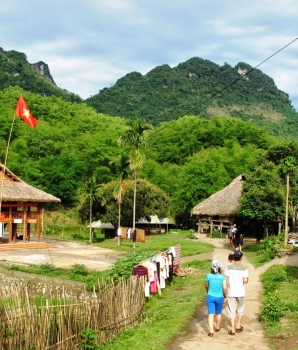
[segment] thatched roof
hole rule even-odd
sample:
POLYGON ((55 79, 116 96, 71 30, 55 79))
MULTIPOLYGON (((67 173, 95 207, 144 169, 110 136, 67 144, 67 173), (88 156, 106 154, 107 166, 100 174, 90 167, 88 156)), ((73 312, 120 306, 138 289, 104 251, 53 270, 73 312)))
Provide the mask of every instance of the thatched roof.
POLYGON ((4 166, 0 163, 0 195, 3 202, 60 202, 61 200, 54 196, 27 184, 14 174, 7 168, 5 168, 4 179, 3 178, 3 174, 4 166))
POLYGON ((192 211, 192 215, 197 215, 220 216, 228 216, 235 215, 240 205, 240 199, 242 192, 243 185, 243 181, 245 181, 245 175, 240 175, 233 180, 230 184, 221 190, 213 194, 208 198, 195 206, 192 211))

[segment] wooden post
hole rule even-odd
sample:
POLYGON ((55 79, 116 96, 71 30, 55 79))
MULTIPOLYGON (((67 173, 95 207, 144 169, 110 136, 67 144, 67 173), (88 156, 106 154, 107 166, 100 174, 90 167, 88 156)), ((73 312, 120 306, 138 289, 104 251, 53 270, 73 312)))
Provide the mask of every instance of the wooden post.
POLYGON ((38 242, 40 241, 41 231, 41 210, 39 206, 39 204, 37 204, 37 233, 36 231, 37 236, 37 240, 38 242))
POLYGON ((23 206, 23 220, 22 218, 23 222, 23 242, 26 242, 27 240, 27 229, 26 231, 27 227, 26 223, 27 219, 27 206, 23 206))
POLYGON ((15 244, 17 237, 17 225, 16 223, 12 223, 12 239, 15 244))
MULTIPOLYGON (((27 241, 30 241, 30 236, 31 232, 30 230, 31 226, 30 228, 30 223, 28 223, 26 224, 27 232, 27 241)), ((32 211, 31 210, 31 206, 28 207, 28 212, 32 211)), ((27 213, 26 215, 26 221, 27 219, 27 213)))
POLYGON ((13 230, 13 226, 12 228, 13 223, 12 214, 12 207, 9 207, 9 238, 8 240, 10 244, 12 242, 13 230))

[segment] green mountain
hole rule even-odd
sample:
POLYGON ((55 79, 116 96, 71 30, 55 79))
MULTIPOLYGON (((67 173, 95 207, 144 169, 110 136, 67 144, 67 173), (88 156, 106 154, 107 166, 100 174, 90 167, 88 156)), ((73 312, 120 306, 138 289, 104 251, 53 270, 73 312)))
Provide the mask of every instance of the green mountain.
POLYGON ((269 77, 260 70, 254 69, 246 63, 238 63, 234 68, 226 63, 222 66, 201 58, 195 57, 173 68, 167 65, 156 67, 145 75, 135 72, 130 73, 118 80, 115 85, 109 88, 105 88, 85 101, 90 106, 100 113, 128 118, 142 117, 156 126, 162 122, 175 120, 185 115, 196 115, 206 118, 221 115, 240 118, 246 121, 250 121, 266 130, 273 135, 292 138, 298 131, 298 114, 291 104, 288 94, 278 89, 275 84, 273 79, 269 77))
POLYGON ((83 101, 78 95, 61 88, 57 87, 47 64, 41 61, 32 64, 28 62, 25 54, 15 51, 5 51, 0 47, 0 90, 13 86, 18 86, 25 90, 45 97, 54 96, 59 97, 68 102, 85 103, 99 113, 126 118, 132 118, 141 117, 156 126, 164 122, 170 122, 186 115, 193 115, 208 119, 217 116, 224 116, 237 118, 251 122, 265 130, 272 135, 290 139, 295 139, 298 132, 298 114, 291 104, 288 94, 278 89, 273 80, 260 70, 254 69, 245 63, 238 63, 234 68, 227 64, 220 66, 210 61, 195 57, 172 68, 168 65, 158 66, 145 75, 137 72, 132 72, 119 79, 114 86, 102 90, 97 94, 83 101))
POLYGON ((0 47, 0 91, 11 86, 18 86, 24 89, 24 90, 39 94, 43 96, 54 96, 61 97, 63 100, 71 102, 79 102, 83 100, 79 96, 57 87, 50 73, 48 65, 41 61, 31 64, 28 62, 25 54, 13 50, 11 51, 5 51, 0 47))

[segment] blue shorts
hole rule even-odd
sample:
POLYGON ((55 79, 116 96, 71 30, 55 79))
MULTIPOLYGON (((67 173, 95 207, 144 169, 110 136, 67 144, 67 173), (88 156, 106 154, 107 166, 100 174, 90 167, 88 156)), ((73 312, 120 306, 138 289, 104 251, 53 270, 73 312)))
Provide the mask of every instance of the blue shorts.
POLYGON ((222 312, 224 297, 215 297, 207 294, 206 301, 208 312, 208 314, 221 314, 222 312))

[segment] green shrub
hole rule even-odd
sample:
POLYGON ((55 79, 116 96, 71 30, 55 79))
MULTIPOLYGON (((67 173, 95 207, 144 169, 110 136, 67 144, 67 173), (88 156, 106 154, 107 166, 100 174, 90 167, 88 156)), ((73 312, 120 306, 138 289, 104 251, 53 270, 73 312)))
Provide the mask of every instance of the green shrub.
POLYGON ((78 281, 84 281, 87 275, 88 275, 88 271, 85 265, 77 264, 76 264, 72 266, 70 272, 70 279, 78 281))
POLYGON ((214 238, 225 238, 225 234, 223 234, 218 231, 213 231, 212 234, 208 233, 207 236, 207 237, 214 238))
POLYGON ((79 335, 80 342, 83 350, 87 349, 94 350, 100 349, 98 344, 96 344, 96 340, 98 337, 98 331, 88 328, 89 329, 84 329, 79 335))
POLYGON ((263 307, 260 316, 260 320, 263 321, 279 321, 282 315, 285 310, 285 306, 280 297, 278 293, 279 292, 275 290, 274 292, 268 292, 264 301, 263 307))
POLYGON ((127 256, 118 258, 114 265, 109 269, 105 272, 105 276, 112 278, 117 280, 118 278, 125 277, 125 278, 130 276, 132 272, 133 267, 143 261, 147 259, 156 255, 156 252, 146 248, 136 252, 135 251, 128 254, 127 256))

